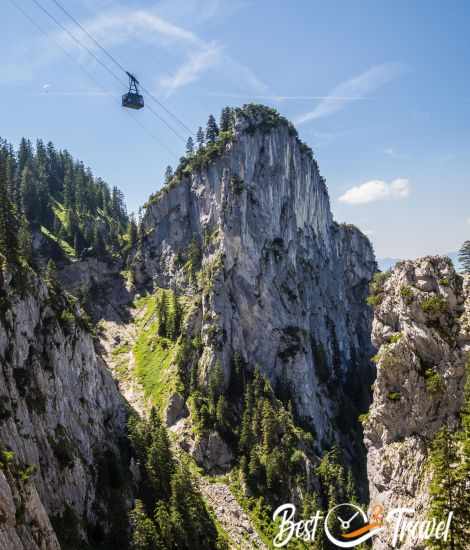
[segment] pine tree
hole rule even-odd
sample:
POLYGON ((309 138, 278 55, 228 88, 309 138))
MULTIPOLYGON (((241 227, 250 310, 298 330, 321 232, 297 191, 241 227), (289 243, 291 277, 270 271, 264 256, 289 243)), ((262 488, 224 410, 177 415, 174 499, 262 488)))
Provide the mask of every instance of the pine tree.
POLYGON ((470 273, 470 240, 466 240, 468 241, 465 241, 461 248, 459 252, 459 259, 463 267, 463 271, 466 273, 470 273))
POLYGON ((158 499, 168 499, 170 495, 170 485, 171 479, 174 469, 174 464, 172 456, 169 438, 165 427, 158 421, 154 420, 154 426, 152 426, 152 442, 147 452, 147 456, 146 469, 158 499))
POLYGON ((33 150, 32 145, 30 141, 22 137, 20 144, 18 152, 18 168, 20 174, 23 170, 26 166, 31 166, 33 162, 33 150))
POLYGON ((220 124, 219 124, 221 133, 222 132, 227 132, 231 130, 232 128, 232 110, 228 107, 224 107, 221 112, 220 120, 220 124))
POLYGON ((167 337, 173 340, 177 339, 180 333, 181 315, 181 309, 175 292, 170 291, 170 295, 169 300, 167 297, 167 337))
POLYGON ((201 126, 199 126, 196 137, 197 142, 198 146, 199 149, 203 148, 205 144, 205 137, 204 132, 201 126))
POLYGON ((130 513, 130 520, 132 531, 131 546, 133 550, 156 550, 158 539, 156 527, 150 518, 146 514, 142 501, 136 500, 134 509, 130 513))
POLYGON ((33 260, 32 243, 32 238, 30 229, 29 224, 25 216, 21 215, 20 217, 18 239, 19 252, 21 257, 29 264, 31 265, 33 260))
POLYGON ((18 225, 13 204, 12 204, 8 195, 6 175, 6 163, 4 158, 0 155, 0 253, 4 255, 8 262, 15 263, 18 259, 18 225))
POLYGON ((216 410, 216 415, 217 429, 222 433, 228 429, 228 417, 229 411, 228 404, 227 400, 224 395, 220 395, 217 401, 216 410))
POLYGON ((253 389, 251 383, 249 383, 246 389, 244 399, 244 403, 240 435, 239 445, 241 452, 248 453, 251 448, 252 444, 253 434, 251 427, 253 415, 253 389))
POLYGON ((26 166, 21 173, 21 183, 20 183, 22 203, 22 209, 27 219, 32 223, 36 223, 37 220, 36 209, 38 201, 37 191, 33 176, 33 173, 30 167, 26 166))
POLYGON ((132 248, 137 244, 138 236, 138 230, 134 214, 131 214, 128 228, 128 232, 127 232, 129 244, 132 248))
POLYGON ((157 298, 157 303, 156 303, 158 315, 158 335, 165 338, 169 337, 170 326, 169 311, 169 302, 167 294, 164 290, 157 298))
POLYGON ((63 187, 64 191, 63 190, 64 198, 64 205, 66 209, 75 209, 75 195, 73 181, 73 175, 71 167, 68 166, 65 171, 63 187))
POLYGON ((276 421, 273 409, 270 402, 266 399, 263 404, 262 417, 262 425, 263 445, 264 451, 267 455, 271 452, 275 445, 276 431, 276 421))
POLYGON ((206 131, 206 139, 207 143, 215 143, 216 140, 218 135, 219 131, 216 121, 213 115, 211 114, 208 119, 206 131))
POLYGON ((194 153, 194 143, 192 137, 190 136, 187 141, 186 146, 186 155, 187 157, 191 157, 194 153))
POLYGON ((173 176, 173 170, 171 166, 169 165, 168 165, 165 170, 165 177, 164 175, 165 180, 165 184, 169 184, 173 176))
MULTIPOLYGON (((461 486, 459 486, 459 473, 458 469, 459 457, 456 437, 450 432, 448 428, 444 426, 436 435, 433 442, 430 461, 432 466, 433 475, 430 487, 431 502, 430 515, 440 521, 447 518, 449 513, 453 512, 457 516, 460 504, 461 486)), ((433 539, 429 542, 429 546, 434 549, 463 550, 466 546, 466 537, 462 541, 461 525, 454 521, 447 540, 433 539)))
POLYGON ((224 374, 220 360, 217 360, 214 367, 210 373, 209 378, 209 385, 208 383, 210 406, 212 411, 215 411, 217 401, 219 396, 224 388, 224 374))

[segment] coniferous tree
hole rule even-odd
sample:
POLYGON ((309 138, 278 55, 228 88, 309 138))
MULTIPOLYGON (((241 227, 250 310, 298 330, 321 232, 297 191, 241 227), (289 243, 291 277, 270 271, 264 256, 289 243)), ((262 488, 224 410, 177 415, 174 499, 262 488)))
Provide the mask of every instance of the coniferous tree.
POLYGON ((224 374, 220 360, 217 360, 213 369, 210 374, 209 379, 209 396, 211 408, 215 411, 217 401, 219 396, 224 388, 224 374))
MULTIPOLYGON (((433 442, 431 457, 433 476, 430 488, 430 494, 432 498, 430 515, 440 521, 447 518, 449 513, 455 514, 458 506, 461 493, 461 486, 459 482, 459 474, 457 466, 459 462, 457 442, 455 436, 445 426, 436 435, 433 442)), ((429 546, 434 549, 464 550, 467 540, 461 540, 460 526, 454 521, 447 540, 434 539, 429 542, 429 546)))
POLYGON ((459 504, 459 515, 458 520, 462 525, 468 534, 470 531, 470 491, 468 490, 470 486, 470 360, 468 360, 466 366, 466 380, 464 390, 464 402, 461 411, 461 429, 458 436, 461 452, 461 460, 458 474, 462 489, 461 500, 459 504))
POLYGON ((18 152, 18 168, 20 174, 23 170, 27 165, 31 166, 33 159, 33 152, 32 145, 30 141, 22 137, 20 144, 18 152))
POLYGON ((132 248, 133 247, 137 244, 138 236, 138 230, 134 214, 131 214, 128 229, 128 238, 129 244, 132 248))
POLYGON ((463 271, 466 273, 470 273, 470 240, 466 240, 468 241, 465 241, 461 248, 459 252, 459 259, 463 267, 463 271))
POLYGON ((192 137, 190 136, 187 141, 186 146, 186 155, 187 157, 191 157, 194 153, 194 143, 192 137))
POLYGON ((18 258, 18 242, 17 238, 18 230, 18 225, 15 213, 15 209, 9 198, 8 194, 6 172, 6 159, 0 155, 0 253, 4 255, 8 262, 16 262, 18 258))
POLYGON ((165 173, 165 184, 169 184, 173 176, 173 170, 171 166, 169 164, 166 168, 165 173))
POLYGON ((203 148, 205 143, 205 135, 203 130, 201 126, 198 129, 196 137, 197 142, 198 146, 199 149, 203 148))
POLYGON ((156 528, 153 522, 146 514, 142 501, 136 500, 135 505, 130 514, 130 521, 132 529, 132 533, 131 546, 133 550, 156 550, 158 541, 158 537, 156 528))
POLYGON ((230 108, 231 107, 224 107, 221 112, 220 122, 219 127, 220 125, 220 131, 223 132, 227 132, 231 130, 232 126, 232 112, 230 108))
POLYGON ((213 143, 216 141, 219 131, 216 121, 213 115, 211 114, 208 119, 206 131, 206 139, 207 143, 213 143))
POLYGON ((31 265, 33 261, 32 242, 30 227, 25 215, 21 215, 19 222, 18 243, 20 256, 29 264, 31 265))
POLYGON ((25 215, 30 222, 35 223, 37 219, 36 209, 38 201, 37 190, 34 180, 33 172, 29 166, 25 166, 21 174, 21 187, 22 209, 25 215))
POLYGON ((63 190, 64 198, 64 205, 66 209, 75 209, 75 196, 73 184, 73 175, 72 170, 70 166, 68 166, 65 171, 63 187, 64 191, 63 190))

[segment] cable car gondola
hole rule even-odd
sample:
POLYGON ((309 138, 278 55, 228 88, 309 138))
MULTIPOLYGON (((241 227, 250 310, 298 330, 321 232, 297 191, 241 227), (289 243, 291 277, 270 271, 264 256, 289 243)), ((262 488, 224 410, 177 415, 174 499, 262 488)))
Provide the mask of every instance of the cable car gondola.
POLYGON ((130 73, 125 71, 129 78, 129 91, 122 96, 122 107, 138 110, 144 108, 144 100, 143 96, 139 92, 139 83, 137 79, 130 73))

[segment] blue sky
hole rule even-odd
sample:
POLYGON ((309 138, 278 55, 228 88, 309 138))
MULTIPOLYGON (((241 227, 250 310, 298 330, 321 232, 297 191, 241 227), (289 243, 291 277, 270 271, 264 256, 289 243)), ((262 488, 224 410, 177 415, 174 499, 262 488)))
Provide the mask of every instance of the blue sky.
MULTIPOLYGON (((362 1, 184 0, 61 0, 68 10, 128 69, 191 129, 204 124, 209 113, 218 114, 223 106, 255 101, 271 105, 296 122, 302 138, 313 148, 329 187, 335 219, 355 223, 370 236, 379 257, 408 257, 456 250, 463 240, 470 238, 470 5, 466 0, 362 1)), ((22 136, 50 140, 90 165, 95 173, 125 191, 130 210, 135 210, 161 185, 163 170, 183 153, 184 143, 147 109, 134 115, 121 111, 118 98, 125 88, 49 19, 32 0, 15 0, 47 34, 42 34, 7 1, 3 3, 0 39, 2 70, 0 74, 0 136, 17 143, 22 136)), ((65 17, 52 0, 37 0, 95 53, 121 79, 119 69, 65 17)), ((166 119, 185 138, 188 133, 154 103, 154 110, 166 119)))

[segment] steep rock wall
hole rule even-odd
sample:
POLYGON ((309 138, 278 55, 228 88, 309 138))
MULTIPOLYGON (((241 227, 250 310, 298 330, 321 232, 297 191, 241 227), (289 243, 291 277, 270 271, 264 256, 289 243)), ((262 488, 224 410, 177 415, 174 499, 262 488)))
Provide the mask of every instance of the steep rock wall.
POLYGON ((196 241, 202 253, 202 334, 206 347, 200 365, 203 373, 210 371, 217 358, 221 360, 228 380, 232 355, 239 351, 250 365, 259 367, 278 390, 292 400, 299 417, 315 429, 319 448, 341 438, 338 431, 348 434, 346 449, 352 450, 351 428, 358 409, 367 405, 370 372, 367 361, 371 354, 370 336, 371 312, 365 304, 368 283, 376 267, 373 251, 367 238, 355 227, 336 224, 332 218, 326 185, 311 154, 299 140, 294 129, 283 120, 268 125, 263 113, 255 114, 239 110, 236 116, 234 134, 212 158, 195 169, 186 169, 148 204, 143 221, 145 240, 133 262, 137 284, 175 288, 187 293, 194 292, 194 285, 188 284, 187 270, 188 248, 196 241))
POLYGON ((1 417, 0 422, 1 467, 0 472, 0 548, 11 550, 59 549, 59 541, 74 542, 78 547, 91 537, 101 541, 110 527, 112 512, 125 513, 128 488, 120 477, 119 468, 126 469, 126 462, 119 446, 125 421, 125 406, 114 382, 95 350, 93 339, 79 310, 55 285, 47 285, 33 273, 13 274, 3 270, 0 276, 0 394, 1 417))
MULTIPOLYGON (((368 453, 368 473, 371 504, 383 504, 386 511, 392 508, 409 507, 415 509, 415 519, 423 519, 429 511, 429 487, 431 472, 428 461, 430 447, 434 436, 439 429, 446 425, 453 430, 457 425, 459 412, 462 405, 466 358, 470 347, 470 317, 469 282, 457 274, 448 258, 427 257, 417 260, 398 263, 388 278, 384 276, 382 281, 375 290, 376 305, 373 326, 373 340, 378 349, 377 360, 377 376, 374 386, 373 401, 365 426, 365 441, 368 453)), ((390 532, 382 537, 375 539, 374 548, 380 550, 390 548, 390 532)), ((424 547, 410 538, 401 548, 417 550, 424 547)))

